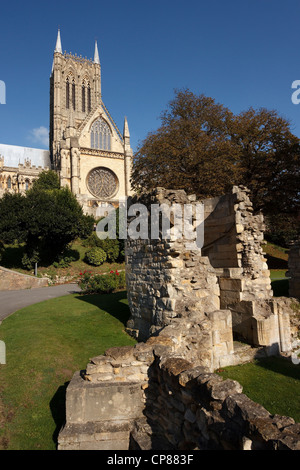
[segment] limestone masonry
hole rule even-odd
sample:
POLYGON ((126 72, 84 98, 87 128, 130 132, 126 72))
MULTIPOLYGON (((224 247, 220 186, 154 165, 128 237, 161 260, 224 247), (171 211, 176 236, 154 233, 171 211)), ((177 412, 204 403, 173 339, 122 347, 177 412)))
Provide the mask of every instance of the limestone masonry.
MULTIPOLYGON (((300 449, 300 425, 288 417, 274 416, 244 395, 240 384, 231 380, 224 380, 214 372, 219 368, 246 362, 256 358, 279 354, 289 358, 299 346, 299 319, 294 309, 300 305, 295 298, 273 297, 267 264, 262 249, 264 224, 262 215, 254 215, 246 187, 234 187, 230 193, 219 198, 204 200, 204 243, 201 249, 186 239, 127 239, 126 244, 126 269, 128 298, 131 315, 127 325, 127 332, 139 340, 135 347, 112 348, 102 356, 92 358, 85 371, 76 373, 68 386, 66 400, 66 424, 59 434, 59 449, 87 449, 132 450, 159 449, 163 450, 248 449, 293 450, 300 449)), ((150 208, 151 204, 198 204, 196 198, 183 192, 159 188, 129 199, 129 206, 138 202, 150 208)))

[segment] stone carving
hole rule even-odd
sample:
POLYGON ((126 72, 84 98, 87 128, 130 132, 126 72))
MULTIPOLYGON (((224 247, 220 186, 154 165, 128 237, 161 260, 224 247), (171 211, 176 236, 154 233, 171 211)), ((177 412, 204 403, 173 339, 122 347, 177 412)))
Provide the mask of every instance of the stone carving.
POLYGON ((99 167, 93 169, 88 176, 87 182, 89 190, 95 197, 100 198, 109 198, 114 196, 118 188, 118 184, 116 175, 110 170, 106 168, 99 167))

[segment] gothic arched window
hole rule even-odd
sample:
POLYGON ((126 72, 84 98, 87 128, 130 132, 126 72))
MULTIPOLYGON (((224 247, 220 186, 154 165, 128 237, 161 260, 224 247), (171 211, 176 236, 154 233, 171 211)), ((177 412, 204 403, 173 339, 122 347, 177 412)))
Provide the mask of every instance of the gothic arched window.
POLYGON ((8 177, 7 182, 7 188, 10 189, 11 189, 11 177, 8 177))
POLYGON ((87 94, 88 110, 89 113, 91 110, 91 91, 90 86, 88 83, 87 94))
POLYGON ((98 149, 107 150, 111 150, 111 133, 110 129, 108 125, 103 119, 100 118, 94 122, 91 128, 91 148, 98 149))
POLYGON ((66 81, 66 109, 70 109, 70 106, 71 104, 74 111, 76 107, 76 89, 75 80, 72 74, 73 73, 70 73, 67 78, 66 81))
POLYGON ((82 84, 82 112, 86 112, 87 110, 88 114, 91 110, 91 94, 90 83, 88 77, 87 77, 83 79, 82 84))
POLYGON ((70 87, 69 78, 67 78, 66 83, 66 108, 69 109, 70 105, 69 97, 70 95, 70 87))
POLYGON ((76 93, 75 82, 73 79, 72 86, 72 105, 74 111, 76 108, 76 93))
POLYGON ((86 101, 85 88, 85 84, 83 81, 82 88, 82 112, 85 112, 86 110, 86 101))

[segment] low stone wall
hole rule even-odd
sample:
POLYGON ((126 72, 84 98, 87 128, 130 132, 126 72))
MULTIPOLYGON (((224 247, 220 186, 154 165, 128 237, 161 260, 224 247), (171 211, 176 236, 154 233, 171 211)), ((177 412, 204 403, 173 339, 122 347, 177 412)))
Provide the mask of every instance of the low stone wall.
POLYGON ((290 277, 289 282, 289 293, 290 297, 294 297, 300 300, 300 245, 291 246, 289 251, 288 266, 288 276, 290 277))
POLYGON ((134 347, 112 348, 103 355, 92 359, 86 370, 75 374, 67 390, 66 411, 67 423, 58 436, 58 450, 204 450, 209 449, 228 450, 254 450, 258 449, 273 450, 300 450, 300 424, 296 424, 292 418, 273 415, 242 393, 242 386, 234 380, 224 380, 218 375, 201 366, 197 366, 176 354, 176 344, 169 336, 152 337, 145 343, 139 343, 134 347))
POLYGON ((224 380, 216 374, 207 372, 202 368, 196 368, 190 363, 179 358, 164 356, 156 357, 151 369, 149 385, 146 391, 146 403, 144 413, 145 417, 137 423, 131 435, 131 448, 144 450, 153 448, 153 441, 161 450, 205 450, 209 449, 224 450, 300 450, 300 424, 296 424, 293 419, 271 414, 259 404, 255 403, 242 393, 242 386, 237 382, 229 379, 224 380))
POLYGON ((35 288, 48 286, 48 278, 39 278, 27 275, 14 271, 5 268, 0 266, 0 291, 17 290, 35 288))

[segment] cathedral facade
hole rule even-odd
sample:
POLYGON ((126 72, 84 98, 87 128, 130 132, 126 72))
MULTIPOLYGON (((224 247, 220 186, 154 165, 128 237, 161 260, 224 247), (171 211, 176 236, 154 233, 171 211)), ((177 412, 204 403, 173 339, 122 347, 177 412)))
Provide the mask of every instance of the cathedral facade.
POLYGON ((29 188, 34 180, 42 170, 50 168, 58 173, 62 187, 68 186, 82 206, 85 213, 95 214, 100 204, 112 204, 117 207, 119 200, 132 194, 130 182, 133 154, 130 144, 130 135, 126 116, 124 120, 123 134, 117 127, 102 100, 101 85, 101 68, 97 43, 95 43, 94 59, 89 59, 69 53, 63 52, 60 31, 58 32, 50 80, 50 119, 48 163, 33 165, 27 160, 11 167, 5 166, 6 156, 0 153, 2 158, 0 166, 0 187, 1 185, 1 171, 6 173, 3 177, 2 191, 9 191, 22 192, 29 188), (25 176, 21 175, 26 167, 25 176), (19 180, 22 184, 12 183, 19 180))
POLYGON ((108 203, 117 205, 119 200, 131 194, 130 178, 133 154, 130 144, 130 136, 126 116, 124 120, 123 135, 118 129, 102 100, 101 85, 101 68, 97 43, 95 43, 94 60, 89 60, 83 57, 62 52, 61 38, 59 30, 54 55, 52 72, 50 79, 50 158, 52 167, 60 176, 61 186, 68 186, 88 213, 94 213, 100 203, 108 203))

